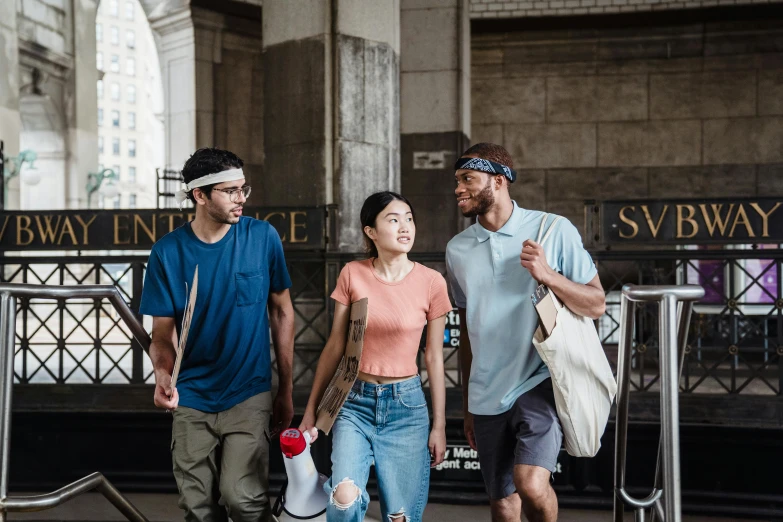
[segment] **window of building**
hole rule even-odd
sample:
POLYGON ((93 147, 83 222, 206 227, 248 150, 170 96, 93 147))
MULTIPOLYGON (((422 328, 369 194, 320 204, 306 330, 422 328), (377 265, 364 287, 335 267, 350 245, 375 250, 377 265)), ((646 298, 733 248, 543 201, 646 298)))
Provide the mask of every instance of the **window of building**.
POLYGON ((104 138, 103 136, 99 136, 98 139, 98 150, 99 154, 103 154, 104 152, 104 138))
POLYGON ((119 45, 119 30, 117 26, 111 26, 110 29, 110 43, 113 45, 119 45))
POLYGON ((135 58, 130 57, 126 59, 126 74, 130 76, 135 76, 135 69, 136 71, 135 62, 135 58))
POLYGON ((98 108, 98 126, 102 126, 103 124, 103 110, 102 108, 98 108))
POLYGON ((120 99, 120 85, 116 82, 111 84, 110 88, 111 98, 114 101, 119 101, 120 99))
POLYGON ((97 80, 97 97, 100 99, 104 98, 103 97, 104 87, 103 80, 97 80))
POLYGON ((136 183, 136 167, 134 166, 130 166, 128 170, 128 181, 132 183, 136 183))
POLYGON ((120 139, 116 137, 112 139, 112 154, 117 157, 120 153, 120 139))
POLYGON ((131 157, 135 157, 136 155, 136 141, 134 140, 128 140, 127 146, 128 150, 128 156, 131 157))
POLYGON ((135 7, 133 2, 131 1, 126 1, 125 6, 125 18, 128 20, 134 20, 135 12, 135 7))
POLYGON ((120 63, 119 56, 117 55, 111 55, 110 71, 112 72, 119 73, 120 71, 120 63))
POLYGON ((135 32, 132 30, 127 30, 126 35, 126 44, 129 49, 134 49, 135 47, 135 32))
POLYGON ((109 3, 109 13, 111 16, 118 17, 119 15, 119 0, 110 0, 109 3))
POLYGON ((127 125, 128 129, 135 130, 136 128, 136 113, 131 111, 132 112, 128 112, 127 118, 128 117, 127 125))
POLYGON ((118 165, 114 165, 113 164, 112 169, 116 175, 118 181, 121 177, 121 173, 120 166, 118 165))
POLYGON ((119 111, 115 110, 111 110, 112 127, 120 128, 120 115, 119 111))
POLYGON ((96 54, 96 63, 98 70, 103 71, 104 69, 103 54, 101 51, 97 51, 96 54))
POLYGON ((96 41, 98 42, 102 42, 103 40, 103 31, 102 24, 100 23, 96 23, 96 41))
POLYGON ((113 208, 116 209, 120 209, 121 207, 121 200, 120 195, 119 195, 115 197, 113 203, 113 208))
POLYGON ((137 202, 137 196, 134 194, 130 194, 128 204, 129 202, 129 208, 134 209, 136 208, 137 202))
POLYGON ((127 88, 127 102, 130 103, 135 103, 136 101, 136 86, 134 85, 128 85, 127 88))

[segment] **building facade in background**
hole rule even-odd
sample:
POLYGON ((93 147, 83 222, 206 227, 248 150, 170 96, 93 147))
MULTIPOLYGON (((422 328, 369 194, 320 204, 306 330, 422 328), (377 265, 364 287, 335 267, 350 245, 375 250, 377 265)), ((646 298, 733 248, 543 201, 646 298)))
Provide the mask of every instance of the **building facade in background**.
POLYGON ((156 204, 156 169, 164 166, 164 138, 163 99, 159 60, 154 38, 145 14, 137 0, 104 0, 98 7, 95 29, 97 47, 96 62, 99 73, 96 89, 97 93, 98 152, 99 170, 112 169, 119 177, 119 194, 111 198, 105 197, 100 191, 93 195, 92 204, 99 208, 154 208, 156 204))

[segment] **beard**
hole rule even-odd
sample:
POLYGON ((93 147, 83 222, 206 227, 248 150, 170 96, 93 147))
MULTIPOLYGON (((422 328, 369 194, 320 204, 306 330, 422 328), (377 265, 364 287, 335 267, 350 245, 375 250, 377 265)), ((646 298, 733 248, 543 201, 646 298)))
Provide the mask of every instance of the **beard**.
POLYGON ((242 208, 241 204, 227 211, 221 209, 215 205, 208 204, 206 209, 208 214, 212 220, 218 223, 232 225, 238 223, 240 219, 239 216, 232 215, 232 211, 237 208, 242 208))
POLYGON ((484 188, 477 194, 471 197, 473 201, 472 207, 465 211, 461 211, 464 217, 470 217, 470 218, 486 214, 495 203, 494 195, 492 191, 491 183, 493 182, 491 177, 484 188))

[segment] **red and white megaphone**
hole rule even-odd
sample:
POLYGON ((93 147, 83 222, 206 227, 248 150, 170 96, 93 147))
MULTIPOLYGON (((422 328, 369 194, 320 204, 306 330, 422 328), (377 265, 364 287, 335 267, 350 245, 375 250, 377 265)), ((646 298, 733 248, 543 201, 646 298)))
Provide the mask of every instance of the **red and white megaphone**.
POLYGON ((325 513, 329 497, 322 487, 329 478, 317 472, 311 455, 310 448, 311 437, 309 433, 293 428, 284 431, 280 436, 280 445, 286 470, 287 480, 273 508, 273 513, 279 522, 302 520, 308 520, 316 522, 326 521, 325 513))

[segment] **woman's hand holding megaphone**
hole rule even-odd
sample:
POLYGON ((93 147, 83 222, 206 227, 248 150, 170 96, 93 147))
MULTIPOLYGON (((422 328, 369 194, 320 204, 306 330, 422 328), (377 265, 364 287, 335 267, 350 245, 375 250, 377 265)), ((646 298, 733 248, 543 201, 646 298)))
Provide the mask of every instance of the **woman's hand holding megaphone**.
POLYGON ((304 433, 306 432, 310 437, 310 445, 318 438, 318 429, 315 427, 316 417, 314 413, 308 410, 306 410, 304 415, 302 421, 299 426, 299 430, 304 433))

